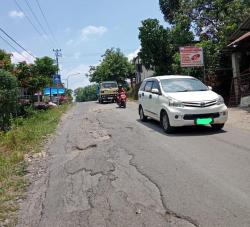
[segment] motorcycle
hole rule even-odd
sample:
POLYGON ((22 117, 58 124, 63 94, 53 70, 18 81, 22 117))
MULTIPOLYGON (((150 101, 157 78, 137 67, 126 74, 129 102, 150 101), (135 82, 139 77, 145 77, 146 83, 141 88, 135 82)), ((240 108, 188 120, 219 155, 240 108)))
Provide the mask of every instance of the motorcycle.
POLYGON ((117 105, 121 108, 122 107, 126 108, 126 105, 127 97, 125 92, 122 92, 117 95, 117 99, 116 102, 117 100, 117 105))

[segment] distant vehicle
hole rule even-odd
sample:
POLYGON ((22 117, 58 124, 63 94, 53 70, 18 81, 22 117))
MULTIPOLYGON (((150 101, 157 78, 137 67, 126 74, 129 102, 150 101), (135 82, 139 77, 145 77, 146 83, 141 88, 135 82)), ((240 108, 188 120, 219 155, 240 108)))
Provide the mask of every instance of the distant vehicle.
POLYGON ((190 76, 184 76, 171 75, 167 76, 161 76, 145 79, 140 87, 138 95, 139 97, 139 115, 141 120, 144 121, 149 117, 154 119, 160 122, 163 129, 166 133, 170 133, 174 127, 197 125, 211 125, 216 130, 221 130, 228 118, 228 111, 223 98, 219 95, 212 91, 212 88, 205 85, 199 80, 190 76))
POLYGON ((98 97, 99 103, 103 103, 104 101, 109 102, 115 102, 116 100, 118 88, 118 85, 116 81, 107 81, 100 83, 99 88, 99 92, 98 97))
POLYGON ((121 109, 121 107, 126 108, 127 97, 125 91, 121 91, 123 92, 118 93, 117 98, 117 104, 121 109))

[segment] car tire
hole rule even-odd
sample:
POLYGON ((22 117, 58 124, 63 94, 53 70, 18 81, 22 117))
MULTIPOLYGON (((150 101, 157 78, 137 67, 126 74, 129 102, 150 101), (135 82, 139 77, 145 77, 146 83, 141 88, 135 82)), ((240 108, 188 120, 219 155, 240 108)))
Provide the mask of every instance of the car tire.
POLYGON ((103 99, 100 99, 100 103, 103 104, 103 99))
POLYGON ((222 130, 224 126, 224 124, 212 124, 211 126, 213 130, 218 131, 222 130))
POLYGON ((123 106, 125 109, 126 107, 126 101, 123 106))
POLYGON ((142 107, 140 105, 139 112, 140 120, 143 122, 147 121, 147 116, 144 115, 144 112, 142 107))
POLYGON ((168 116, 166 112, 164 111, 161 115, 161 123, 160 121, 163 130, 165 133, 169 133, 173 132, 173 127, 170 125, 168 116))

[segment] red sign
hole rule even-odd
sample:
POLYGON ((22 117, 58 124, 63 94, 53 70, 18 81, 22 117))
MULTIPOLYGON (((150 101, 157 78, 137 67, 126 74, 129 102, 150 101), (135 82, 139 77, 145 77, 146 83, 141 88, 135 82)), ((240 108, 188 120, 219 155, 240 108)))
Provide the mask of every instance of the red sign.
POLYGON ((204 66, 203 55, 203 49, 200 47, 180 47, 181 66, 182 67, 199 67, 204 66))

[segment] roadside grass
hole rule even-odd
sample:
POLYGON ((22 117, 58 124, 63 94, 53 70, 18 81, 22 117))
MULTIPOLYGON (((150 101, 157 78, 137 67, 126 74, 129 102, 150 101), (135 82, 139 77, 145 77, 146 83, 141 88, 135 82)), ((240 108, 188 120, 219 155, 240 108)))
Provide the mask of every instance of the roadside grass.
POLYGON ((48 135, 52 134, 55 130, 59 122, 61 115, 68 109, 69 105, 62 105, 57 108, 46 110, 48 111, 33 111, 31 115, 25 118, 18 118, 14 120, 12 129, 6 133, 0 132, 0 227, 5 219, 9 220, 8 226, 14 226, 17 218, 13 215, 18 209, 17 200, 23 197, 23 193, 27 185, 27 183, 24 178, 28 165, 24 158, 25 154, 36 153, 41 151, 43 143, 48 135))

